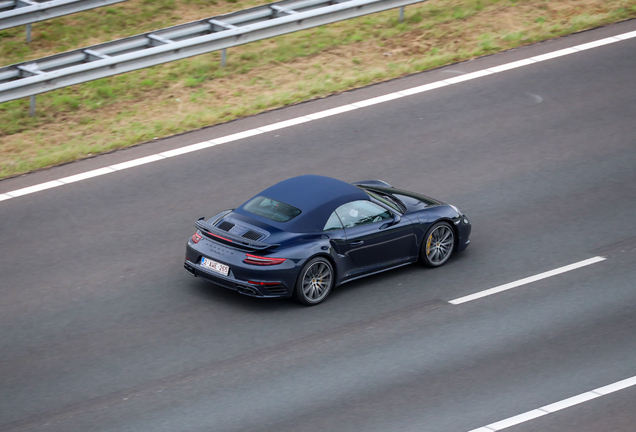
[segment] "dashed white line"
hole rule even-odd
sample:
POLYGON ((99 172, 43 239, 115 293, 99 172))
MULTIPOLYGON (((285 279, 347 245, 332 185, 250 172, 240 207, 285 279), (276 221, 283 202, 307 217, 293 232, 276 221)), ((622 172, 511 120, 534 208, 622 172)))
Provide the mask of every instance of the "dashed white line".
POLYGON ((507 428, 535 419, 549 413, 537 409, 508 418, 486 426, 486 428, 495 431, 501 430, 507 428))
POLYGON ((572 47, 470 73, 420 86, 334 108, 288 120, 245 131, 203 142, 190 145, 111 166, 16 190, 0 194, 1 201, 102 175, 168 158, 177 156, 272 131, 293 126, 310 121, 340 114, 353 110, 436 89, 442 87, 529 65, 559 57, 636 37, 636 31, 626 33, 572 47))
POLYGON ((469 431, 470 432, 492 432, 502 430, 518 424, 532 420, 542 416, 556 412, 620 390, 636 385, 636 376, 618 382, 553 403, 503 420, 469 431))
POLYGON ((592 258, 575 263, 542 273, 519 280, 482 291, 453 300, 448 302, 454 305, 458 305, 464 303, 495 294, 547 278, 573 270, 600 262, 605 260, 605 257, 596 256, 592 258))
POLYGON ((590 400, 601 396, 602 395, 592 392, 588 392, 586 393, 580 394, 563 400, 543 407, 540 409, 548 413, 552 413, 590 400))

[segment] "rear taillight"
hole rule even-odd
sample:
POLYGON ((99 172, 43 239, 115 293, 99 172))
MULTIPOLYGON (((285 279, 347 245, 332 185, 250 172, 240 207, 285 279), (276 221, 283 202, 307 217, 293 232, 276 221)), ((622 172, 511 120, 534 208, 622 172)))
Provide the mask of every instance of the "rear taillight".
POLYGON ((191 239, 193 243, 197 243, 201 240, 202 236, 198 234, 198 232, 194 234, 191 239))
POLYGON ((284 258, 276 258, 256 256, 250 254, 246 254, 246 257, 243 261, 244 263, 264 266, 280 264, 287 260, 284 258))
POLYGON ((214 237, 218 238, 231 243, 234 241, 227 238, 223 237, 220 236, 207 231, 206 232, 207 234, 214 237))
POLYGON ((279 282, 266 282, 252 281, 248 281, 249 284, 263 286, 278 286, 282 284, 279 282))

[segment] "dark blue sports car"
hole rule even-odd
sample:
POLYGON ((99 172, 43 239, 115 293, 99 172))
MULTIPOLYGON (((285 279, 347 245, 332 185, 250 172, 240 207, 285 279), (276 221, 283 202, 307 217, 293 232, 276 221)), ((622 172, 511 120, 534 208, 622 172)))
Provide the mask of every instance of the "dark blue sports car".
POLYGON ((208 219, 200 218, 196 223, 197 232, 188 241, 184 266, 193 275, 249 296, 260 297, 293 297, 303 305, 315 305, 324 300, 332 288, 346 282, 418 261, 429 267, 442 266, 452 254, 468 247, 471 228, 469 220, 455 207, 419 194, 398 189, 380 180, 358 182, 351 184, 324 176, 306 175, 286 180, 268 188, 236 209, 221 212, 208 219))

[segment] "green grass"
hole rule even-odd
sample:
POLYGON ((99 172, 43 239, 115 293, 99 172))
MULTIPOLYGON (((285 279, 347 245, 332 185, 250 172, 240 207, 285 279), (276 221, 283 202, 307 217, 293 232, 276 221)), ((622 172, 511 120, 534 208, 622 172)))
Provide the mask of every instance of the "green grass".
MULTIPOLYGON (((479 56, 621 20, 636 17, 636 3, 632 0, 431 0, 407 7, 405 22, 399 24, 397 11, 388 11, 229 49, 227 67, 221 68, 218 52, 103 79, 38 95, 36 118, 29 117, 28 98, 0 104, 0 178, 177 133, 250 115, 262 111, 479 56)), ((33 43, 24 44, 23 27, 0 31, 0 56, 5 64, 10 64, 178 23, 254 6, 255 1, 163 0, 130 0, 122 4, 35 24, 33 43), (79 24, 85 20, 92 23, 89 30, 79 24)))

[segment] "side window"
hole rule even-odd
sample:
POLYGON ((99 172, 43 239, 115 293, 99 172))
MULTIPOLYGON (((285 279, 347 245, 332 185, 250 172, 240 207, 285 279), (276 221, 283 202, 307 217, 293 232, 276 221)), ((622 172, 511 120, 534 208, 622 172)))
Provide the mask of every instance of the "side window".
POLYGON ((339 218, 335 212, 333 212, 329 218, 323 230, 324 231, 335 230, 344 228, 339 218))
POLYGON ((389 211, 369 201, 361 200, 345 204, 336 209, 335 213, 339 216, 345 228, 349 228, 362 225, 389 220, 392 220, 392 216, 389 211))

